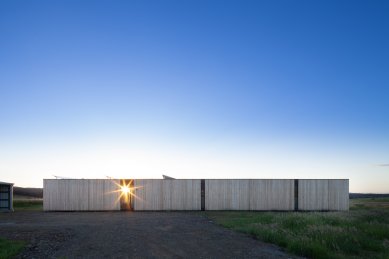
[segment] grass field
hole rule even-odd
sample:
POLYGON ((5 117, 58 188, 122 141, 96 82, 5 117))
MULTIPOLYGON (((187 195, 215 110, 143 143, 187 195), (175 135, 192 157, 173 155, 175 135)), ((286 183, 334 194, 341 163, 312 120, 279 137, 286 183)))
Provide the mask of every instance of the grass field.
POLYGON ((5 240, 7 239, 0 238, 0 258, 3 259, 11 258, 16 255, 24 248, 25 244, 23 241, 5 240))
POLYGON ((350 200, 350 212, 226 212, 207 212, 207 216, 222 226, 241 232, 247 233, 260 240, 278 245, 284 248, 289 252, 294 254, 311 258, 389 258, 389 198, 371 198, 367 199, 360 199, 350 200))
POLYGON ((43 208, 43 203, 42 199, 19 199, 13 201, 13 206, 15 211, 26 210, 42 210, 43 208))

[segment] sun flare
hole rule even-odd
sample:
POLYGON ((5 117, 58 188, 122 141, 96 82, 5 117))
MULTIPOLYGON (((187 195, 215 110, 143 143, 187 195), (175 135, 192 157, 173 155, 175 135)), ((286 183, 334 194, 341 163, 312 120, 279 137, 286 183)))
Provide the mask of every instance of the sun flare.
POLYGON ((129 187, 127 186, 121 186, 121 192, 125 195, 131 193, 131 191, 129 187))
POLYGON ((130 205, 134 199, 142 200, 136 194, 136 190, 140 188, 142 188, 142 186, 134 186, 134 180, 123 180, 119 181, 115 180, 111 180, 118 188, 110 193, 119 193, 119 194, 114 204, 118 203, 130 205))

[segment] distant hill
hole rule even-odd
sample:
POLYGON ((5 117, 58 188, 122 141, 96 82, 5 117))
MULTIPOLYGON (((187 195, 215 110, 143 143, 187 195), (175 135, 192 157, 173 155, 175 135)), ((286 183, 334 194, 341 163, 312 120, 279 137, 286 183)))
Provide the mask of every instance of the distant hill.
POLYGON ((388 197, 389 199, 389 193, 387 194, 382 194, 366 193, 350 193, 349 195, 350 199, 363 198, 386 198, 388 197))
POLYGON ((43 198, 43 188, 28 188, 18 187, 14 187, 13 189, 13 193, 15 198, 20 198, 29 199, 27 198, 34 199, 39 199, 43 198))

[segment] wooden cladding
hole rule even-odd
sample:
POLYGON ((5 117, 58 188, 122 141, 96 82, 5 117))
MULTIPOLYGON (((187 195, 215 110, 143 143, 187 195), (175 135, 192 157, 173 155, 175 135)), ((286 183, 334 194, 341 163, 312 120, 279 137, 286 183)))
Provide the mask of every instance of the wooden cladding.
POLYGON ((207 196, 206 194, 205 210, 294 210, 294 180, 218 180, 214 180, 205 180, 207 196))
POLYGON ((152 179, 136 179, 134 182, 135 189, 134 210, 201 210, 201 180, 152 179))
POLYGON ((64 180, 44 180, 44 211, 89 211, 131 209, 137 211, 180 210, 244 210, 263 211, 267 210, 284 211, 303 210, 308 211, 349 210, 349 180, 324 180, 306 179, 302 180, 292 179, 202 179, 150 179, 120 180, 102 179, 98 180, 80 179, 64 180), (130 181, 133 194, 129 204, 124 209, 120 197, 120 181, 127 183, 130 181))
POLYGON ((118 210, 120 209, 120 192, 117 192, 118 188, 119 180, 89 179, 68 179, 54 180, 44 180, 43 197, 43 209, 46 211, 95 211, 118 210))
POLYGON ((332 210, 336 211, 339 210, 348 210, 349 206, 349 180, 299 180, 299 189, 298 198, 299 210, 305 210, 309 211, 318 210, 325 210, 323 211, 332 210))

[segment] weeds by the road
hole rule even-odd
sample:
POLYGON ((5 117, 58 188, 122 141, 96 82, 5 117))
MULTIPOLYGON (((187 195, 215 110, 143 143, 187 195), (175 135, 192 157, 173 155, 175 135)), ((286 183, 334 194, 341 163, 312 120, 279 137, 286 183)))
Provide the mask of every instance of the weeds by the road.
POLYGON ((378 198, 374 199, 365 199, 351 200, 350 212, 207 212, 207 215, 221 225, 231 229, 247 233, 263 241, 276 244, 295 254, 312 258, 389 258, 389 200, 384 198, 378 198))
POLYGON ((22 241, 7 240, 2 238, 0 238, 0 258, 2 259, 6 259, 11 258, 19 253, 24 247, 25 243, 22 241))

